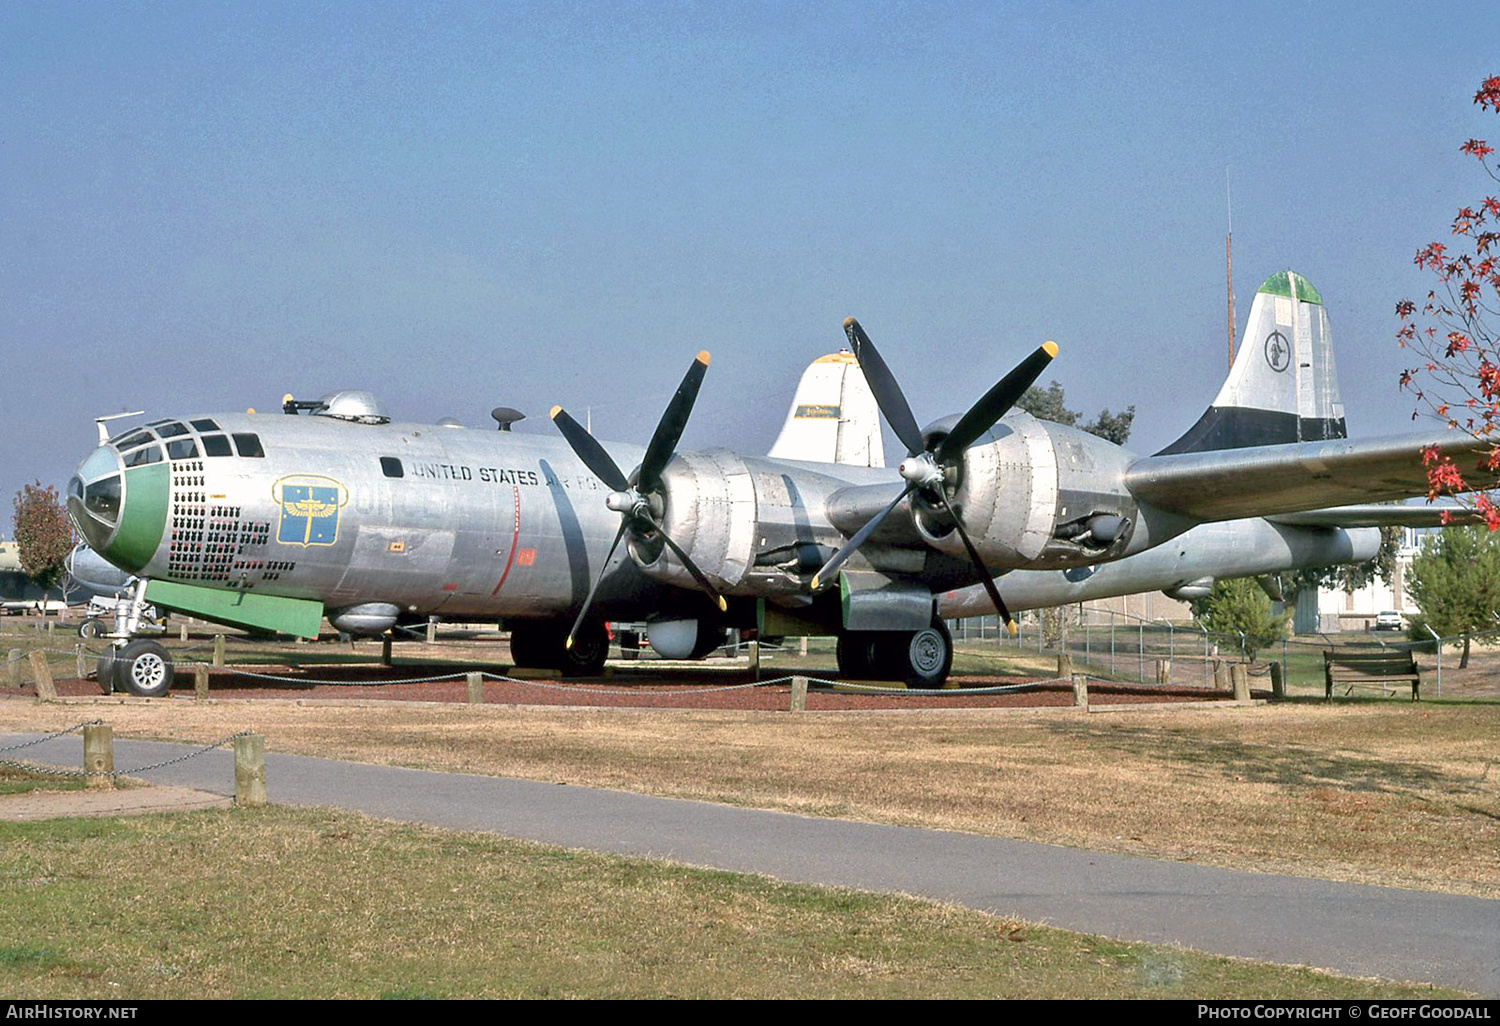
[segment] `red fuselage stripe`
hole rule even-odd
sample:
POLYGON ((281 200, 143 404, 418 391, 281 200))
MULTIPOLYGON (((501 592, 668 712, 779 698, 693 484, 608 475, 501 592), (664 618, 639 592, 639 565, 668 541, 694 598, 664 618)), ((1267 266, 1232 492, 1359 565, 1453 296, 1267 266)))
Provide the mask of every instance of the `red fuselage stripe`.
POLYGON ((496 586, 492 591, 491 597, 495 597, 503 586, 515 560, 520 526, 520 497, 519 488, 513 486, 514 498, 514 521, 513 536, 505 567, 496 586))

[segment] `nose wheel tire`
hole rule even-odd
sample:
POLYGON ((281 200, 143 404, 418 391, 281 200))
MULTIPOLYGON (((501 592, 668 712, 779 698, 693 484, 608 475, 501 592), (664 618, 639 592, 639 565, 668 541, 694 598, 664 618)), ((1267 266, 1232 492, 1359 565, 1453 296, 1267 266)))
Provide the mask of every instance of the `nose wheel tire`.
POLYGON ((174 679, 175 667, 170 655, 162 645, 150 640, 138 639, 118 649, 112 649, 101 656, 97 666, 101 689, 108 690, 122 689, 133 695, 141 697, 162 697, 168 694, 174 679))

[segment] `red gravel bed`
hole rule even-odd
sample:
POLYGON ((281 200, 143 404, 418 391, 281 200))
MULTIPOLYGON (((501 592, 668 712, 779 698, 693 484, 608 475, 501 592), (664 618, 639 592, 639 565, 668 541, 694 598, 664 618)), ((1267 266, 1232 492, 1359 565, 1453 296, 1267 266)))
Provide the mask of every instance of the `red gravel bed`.
MULTIPOLYGON (((790 704, 790 684, 785 682, 748 687, 744 672, 705 672, 683 669, 631 668, 604 677, 563 680, 484 681, 484 701, 489 704, 613 707, 786 710, 790 704)), ((300 669, 286 666, 257 666, 254 673, 291 679, 271 682, 228 669, 211 671, 209 685, 212 698, 242 700, 364 700, 466 703, 468 687, 461 673, 456 680, 410 682, 413 677, 443 676, 455 673, 451 666, 318 665, 300 669)), ((940 691, 876 694, 839 691, 815 683, 808 691, 808 710, 852 710, 1061 707, 1074 704, 1070 684, 1050 683, 1002 694, 969 694, 965 689, 1024 684, 1025 678, 956 676, 949 681, 959 687, 940 691)), ((1181 687, 1108 684, 1091 681, 1088 694, 1092 706, 1232 699, 1228 693, 1181 687)), ((85 679, 61 679, 55 685, 59 697, 100 696, 96 682, 85 679)), ((192 699, 192 675, 179 672, 172 694, 173 699, 192 699)), ((3 691, 13 697, 35 697, 34 684, 3 691)))

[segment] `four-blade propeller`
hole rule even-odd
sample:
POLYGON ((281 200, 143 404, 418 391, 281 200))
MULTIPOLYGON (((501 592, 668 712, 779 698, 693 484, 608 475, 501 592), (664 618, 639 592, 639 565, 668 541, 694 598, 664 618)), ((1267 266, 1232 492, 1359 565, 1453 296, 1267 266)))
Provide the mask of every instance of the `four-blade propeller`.
POLYGON ((662 473, 673 456, 692 409, 711 357, 705 350, 698 355, 666 408, 633 479, 628 478, 591 433, 557 405, 551 411, 552 419, 581 461, 611 490, 605 504, 622 515, 620 526, 567 638, 566 647, 571 649, 576 633, 587 616, 602 579, 622 538, 630 530, 642 542, 659 538, 714 601, 721 613, 728 605, 708 578, 665 530, 659 519, 664 489, 662 473))
MULTIPOLYGON (((908 452, 898 470, 907 483, 904 489, 845 543, 811 579, 814 592, 827 583, 898 505, 917 492, 940 510, 946 510, 995 607, 1012 632, 1015 625, 989 571, 970 538, 959 511, 950 505, 949 481, 965 450, 999 421, 1031 386, 1058 352, 1055 342, 1046 342, 997 383, 967 411, 947 434, 926 443, 897 381, 858 322, 850 316, 844 323, 846 334, 880 410, 908 452)), ((620 525, 565 643, 569 649, 587 616, 604 574, 627 531, 645 543, 659 538, 722 611, 728 609, 725 600, 705 574, 667 533, 660 520, 665 505, 663 471, 672 459, 709 364, 709 353, 700 351, 665 410, 633 478, 628 478, 598 441, 558 405, 551 410, 552 419, 582 462, 611 490, 605 505, 622 515, 620 525)))
POLYGON ((951 471, 965 450, 1006 414, 1057 354, 1058 347, 1049 340, 991 388, 955 424, 949 432, 929 445, 924 439, 899 384, 858 322, 851 316, 843 325, 862 371, 885 418, 908 452, 899 472, 907 482, 906 488, 844 544, 812 578, 813 591, 831 580, 841 565, 864 543, 892 510, 914 492, 924 496, 939 509, 947 509, 961 540, 999 614, 1014 631, 1012 619, 988 570, 969 536, 959 511, 950 507, 948 485, 951 471))

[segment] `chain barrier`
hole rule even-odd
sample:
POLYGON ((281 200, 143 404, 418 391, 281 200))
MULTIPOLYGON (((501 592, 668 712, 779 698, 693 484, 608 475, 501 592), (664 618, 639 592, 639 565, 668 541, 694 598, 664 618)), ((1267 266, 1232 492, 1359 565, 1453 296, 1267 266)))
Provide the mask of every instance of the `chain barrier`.
MULTIPOLYGON (((124 776, 131 776, 159 769, 195 758, 222 747, 240 736, 250 736, 254 732, 246 730, 237 732, 189 752, 154 763, 126 770, 115 770, 107 772, 98 772, 46 766, 0 758, 0 765, 8 766, 41 775, 60 777, 83 778, 107 777, 112 781, 124 776)), ((9 751, 32 746, 67 735, 84 727, 103 724, 103 720, 94 720, 80 723, 64 730, 4 748, 0 751, 9 751)))
POLYGON ((0 747, 0 752, 11 751, 33 746, 78 731, 87 726, 94 726, 103 724, 101 718, 89 721, 83 721, 70 727, 34 739, 3 747, 0 747))
MULTIPOLYGON (((842 691, 900 697, 927 698, 945 698, 1012 693, 1058 683, 1069 683, 1072 678, 1059 678, 1024 682, 1015 684, 978 687, 915 689, 902 687, 871 685, 819 678, 807 677, 809 684, 815 683, 842 691)), ((788 677, 780 679, 788 681, 792 678, 788 677)))

